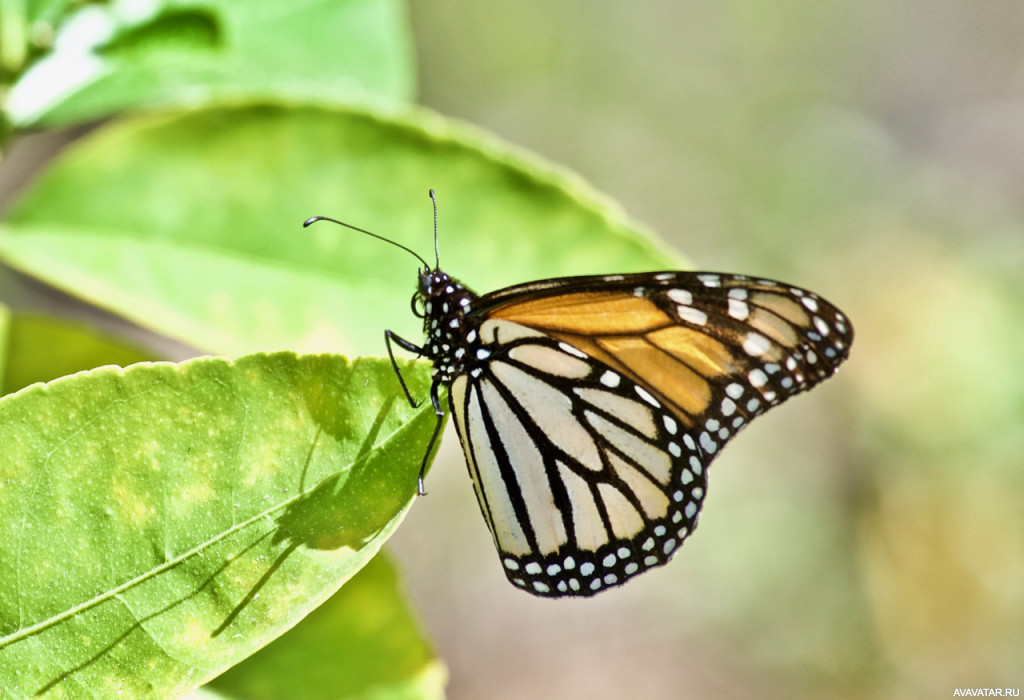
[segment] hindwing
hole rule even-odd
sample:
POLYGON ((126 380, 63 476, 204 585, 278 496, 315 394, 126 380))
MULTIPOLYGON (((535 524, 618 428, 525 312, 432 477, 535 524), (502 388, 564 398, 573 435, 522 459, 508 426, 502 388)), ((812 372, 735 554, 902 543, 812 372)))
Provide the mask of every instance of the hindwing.
POLYGON ((664 563, 695 526, 705 491, 705 464, 694 438, 685 432, 673 414, 639 385, 567 344, 503 320, 484 323, 480 334, 490 355, 471 372, 455 378, 450 388, 450 406, 463 447, 480 507, 495 540, 507 576, 515 584, 539 595, 590 595, 607 586, 617 585, 649 567, 664 563))

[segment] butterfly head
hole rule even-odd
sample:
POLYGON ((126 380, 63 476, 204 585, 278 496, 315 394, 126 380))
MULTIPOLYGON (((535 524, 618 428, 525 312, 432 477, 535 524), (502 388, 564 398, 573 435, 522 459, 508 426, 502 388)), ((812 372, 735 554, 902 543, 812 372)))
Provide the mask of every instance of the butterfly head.
POLYGON ((423 319, 425 336, 424 355, 435 362, 435 373, 448 380, 462 369, 467 345, 471 345, 476 337, 477 322, 471 313, 475 303, 478 299, 477 295, 447 273, 436 268, 420 270, 418 289, 413 298, 413 313, 423 319))

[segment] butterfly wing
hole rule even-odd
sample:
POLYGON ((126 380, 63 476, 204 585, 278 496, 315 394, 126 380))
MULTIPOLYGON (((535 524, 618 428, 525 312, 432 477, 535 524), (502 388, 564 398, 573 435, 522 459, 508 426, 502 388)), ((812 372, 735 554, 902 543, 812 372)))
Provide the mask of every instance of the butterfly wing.
POLYGON ((640 387, 571 346, 510 322, 485 322, 481 335, 494 351, 481 371, 460 376, 450 386, 450 403, 480 507, 492 533, 508 577, 515 584, 539 595, 590 595, 664 561, 693 528, 704 492, 704 470, 695 445, 685 448, 678 422, 665 409, 656 409, 641 398, 640 387))
POLYGON ((482 297, 475 312, 483 317, 471 370, 451 382, 450 405, 483 515, 490 528, 510 581, 539 596, 590 595, 665 562, 695 527, 706 489, 706 468, 725 443, 754 416, 829 377, 848 354, 853 332, 845 315, 825 300, 804 290, 768 280, 713 273, 662 273, 553 279, 511 287, 482 297))

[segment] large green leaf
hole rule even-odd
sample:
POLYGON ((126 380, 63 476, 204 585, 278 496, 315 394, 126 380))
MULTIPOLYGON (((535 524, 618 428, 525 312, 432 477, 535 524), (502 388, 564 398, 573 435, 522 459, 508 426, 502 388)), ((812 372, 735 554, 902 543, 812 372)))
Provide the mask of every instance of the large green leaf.
MULTIPOLYGON (((367 562, 399 523, 415 492, 416 474, 434 419, 431 408, 409 409, 387 362, 279 353, 238 359, 203 358, 177 365, 161 363, 102 368, 25 389, 0 400, 0 616, 0 687, 17 696, 51 691, 58 696, 164 695, 189 689, 227 669, 294 625, 367 562)), ((425 391, 426 366, 409 364, 403 370, 418 392, 425 391)))
POLYGON ((229 354, 271 349, 338 350, 353 354, 381 353, 383 328, 390 327, 416 339, 421 330, 409 311, 418 262, 391 246, 326 222, 303 231, 299 223, 312 214, 332 215, 400 241, 433 262, 429 186, 437 189, 440 205, 440 244, 443 267, 480 291, 550 275, 634 271, 678 265, 678 259, 654 244, 643 229, 577 178, 478 131, 418 109, 397 120, 337 108, 257 106, 225 108, 120 122, 97 132, 66 153, 12 211, 0 241, 0 254, 12 265, 75 294, 194 345, 229 354))
POLYGON ((304 700, 334 700, 359 697, 388 698, 442 698, 446 671, 435 658, 414 617, 390 559, 382 551, 339 591, 292 630, 213 681, 208 687, 223 692, 228 696, 253 700, 298 697, 304 700))
POLYGON ((49 31, 54 34, 47 49, 15 83, 3 107, 14 126, 69 124, 101 116, 129 107, 147 104, 195 104, 226 97, 279 97, 339 101, 405 102, 413 96, 415 74, 411 41, 404 6, 400 0, 301 0, 275 3, 232 0, 159 0, 149 3, 31 4, 23 14, 5 16, 0 27, 11 34, 8 63, 24 60, 39 49, 30 46, 15 50, 15 43, 49 31))

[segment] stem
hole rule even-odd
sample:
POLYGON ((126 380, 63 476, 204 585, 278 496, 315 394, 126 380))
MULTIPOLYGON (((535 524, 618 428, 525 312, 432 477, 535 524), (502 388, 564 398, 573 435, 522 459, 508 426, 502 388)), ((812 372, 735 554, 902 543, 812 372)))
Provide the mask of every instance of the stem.
POLYGON ((4 75, 17 75, 23 66, 27 53, 28 33, 27 18, 25 0, 0 0, 0 69, 4 75))

